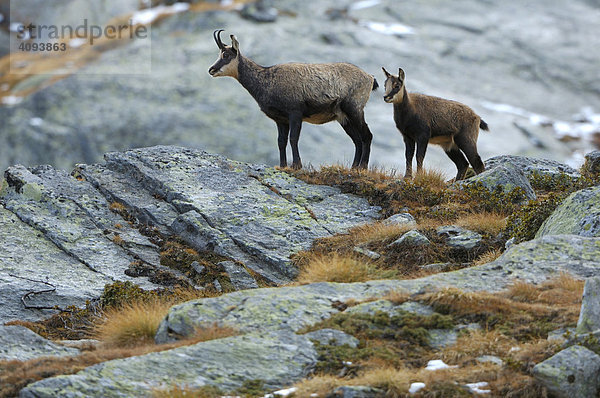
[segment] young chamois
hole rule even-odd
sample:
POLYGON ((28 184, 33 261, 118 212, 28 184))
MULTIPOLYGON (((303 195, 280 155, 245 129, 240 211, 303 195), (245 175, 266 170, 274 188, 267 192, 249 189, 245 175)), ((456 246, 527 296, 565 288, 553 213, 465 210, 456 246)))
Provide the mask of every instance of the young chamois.
POLYGON ((315 124, 321 124, 337 120, 355 144, 355 153, 352 167, 368 168, 372 135, 364 118, 364 108, 372 91, 378 86, 374 78, 354 65, 346 63, 313 64, 293 63, 281 64, 268 67, 260 66, 250 59, 242 56, 237 39, 231 34, 232 45, 228 46, 221 41, 220 34, 223 30, 218 30, 213 33, 214 39, 221 52, 217 60, 210 68, 208 73, 214 77, 227 76, 235 78, 254 98, 263 112, 277 124, 280 167, 287 167, 286 149, 289 136, 293 157, 292 167, 298 169, 302 167, 298 146, 298 142, 303 121, 315 124))
POLYGON ((390 74, 382 67, 386 77, 384 98, 385 102, 394 104, 394 120, 398 129, 402 133, 405 144, 406 170, 405 178, 412 178, 412 161, 415 150, 415 142, 417 153, 417 173, 421 171, 428 143, 440 145, 444 150, 449 158, 456 164, 457 170, 456 181, 463 179, 470 163, 477 175, 486 169, 477 151, 477 141, 479 133, 479 129, 488 130, 488 125, 469 107, 458 102, 421 94, 407 92, 405 86, 405 73, 400 67, 398 76, 390 74))

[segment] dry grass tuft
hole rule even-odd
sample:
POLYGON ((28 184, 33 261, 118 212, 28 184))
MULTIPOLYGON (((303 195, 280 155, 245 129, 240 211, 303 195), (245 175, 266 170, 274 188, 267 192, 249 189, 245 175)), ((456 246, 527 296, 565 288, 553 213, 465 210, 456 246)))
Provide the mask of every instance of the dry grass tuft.
POLYGON ((443 171, 436 169, 423 169, 417 173, 413 179, 413 183, 417 185, 423 186, 427 186, 433 189, 440 190, 446 189, 448 187, 448 183, 446 181, 446 176, 443 171))
POLYGON ((337 253, 323 255, 315 255, 309 261, 301 270, 297 279, 299 283, 304 284, 318 282, 337 282, 341 283, 362 282, 370 280, 391 278, 395 276, 395 272, 378 268, 376 265, 368 261, 364 261, 352 256, 341 255, 337 253))
POLYGON ((502 254, 502 250, 500 249, 491 249, 482 254, 477 258, 473 261, 472 265, 477 266, 489 263, 497 259, 502 254))
POLYGON ((497 331, 474 330, 459 336, 455 344, 444 349, 441 354, 443 360, 452 363, 462 364, 464 362, 468 363, 473 358, 484 355, 491 355, 504 356, 510 349, 518 344, 515 339, 508 337, 497 331))
POLYGON ((150 344, 154 344, 154 337, 161 321, 163 320, 173 303, 172 302, 155 299, 148 301, 131 303, 118 308, 112 308, 104 312, 102 321, 96 326, 95 336, 107 346, 112 347, 130 347, 150 344))
POLYGON ((403 291, 397 290, 392 290, 388 292, 388 293, 381 297, 381 299, 390 301, 391 302, 397 305, 400 305, 409 300, 410 296, 409 294, 403 291))
POLYGON ((566 272, 561 272, 557 277, 550 279, 538 286, 528 283, 517 281, 512 284, 505 295, 515 301, 526 302, 530 302, 534 301, 542 304, 567 306, 578 305, 581 303, 585 281, 574 278, 566 272))
POLYGON ((454 222, 456 225, 482 233, 494 236, 498 234, 506 228, 507 217, 501 214, 490 212, 482 212, 478 213, 470 213, 463 216, 454 222))

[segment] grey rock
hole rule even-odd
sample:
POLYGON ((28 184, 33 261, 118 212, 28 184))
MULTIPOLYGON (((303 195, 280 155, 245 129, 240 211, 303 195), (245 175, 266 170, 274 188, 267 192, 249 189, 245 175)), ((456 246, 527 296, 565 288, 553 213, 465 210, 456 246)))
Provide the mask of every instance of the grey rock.
POLYGON ((221 292, 223 291, 222 286, 218 280, 216 278, 212 283, 215 290, 220 293, 221 292))
POLYGON ((481 243, 482 238, 480 234, 461 227, 450 225, 452 226, 443 226, 436 229, 437 234, 445 238, 448 245, 454 248, 469 250, 474 248, 481 243))
POLYGON ((354 348, 358 346, 359 340, 353 336, 336 329, 322 329, 312 332, 306 333, 305 336, 314 341, 318 341, 322 345, 331 345, 338 346, 347 345, 354 348))
POLYGON ((420 315, 428 316, 434 313, 433 309, 429 306, 421 303, 408 301, 401 304, 397 305, 387 300, 377 300, 373 301, 370 301, 353 306, 349 308, 344 312, 349 313, 364 313, 374 315, 378 312, 382 312, 386 313, 391 317, 399 315, 404 311, 420 315))
POLYGON ((600 151, 595 150, 597 151, 588 152, 585 156, 585 162, 583 166, 583 169, 591 173, 600 173, 600 151))
MULTIPOLYGON (((577 277, 585 278, 600 275, 597 259, 600 255, 600 239, 568 235, 560 235, 541 238, 515 245, 492 263, 412 280, 385 280, 346 284, 328 283, 316 283, 307 285, 274 289, 255 289, 225 294, 219 297, 192 301, 172 307, 165 319, 161 322, 155 340, 159 343, 175 340, 191 334, 199 326, 217 323, 233 327, 243 331, 279 329, 296 331, 325 319, 338 312, 336 303, 353 299, 359 301, 383 296, 393 290, 408 293, 414 293, 447 287, 453 287, 469 291, 498 291, 504 289, 515 279, 533 283, 541 283, 560 272, 567 272, 577 277)), ((361 311, 372 313, 379 311, 397 311, 397 307, 387 300, 377 300, 348 308, 346 312, 361 311)))
POLYGON ((574 179, 578 178, 580 174, 577 170, 563 163, 553 160, 511 155, 501 155, 486 160, 485 163, 487 169, 492 169, 501 166, 506 166, 515 168, 522 171, 529 180, 536 174, 544 176, 550 176, 553 178, 565 174, 574 179))
POLYGON ((498 357, 497 356, 489 355, 484 355, 477 357, 476 360, 481 363, 492 363, 499 366, 503 366, 504 365, 504 361, 498 357))
POLYGON ((66 347, 52 342, 40 336, 29 329, 22 326, 4 326, 0 325, 0 360, 14 360, 25 361, 41 357, 52 356, 75 356, 80 353, 79 349, 66 347))
POLYGON ((306 377, 314 368, 317 362, 317 353, 309 339, 289 332, 279 332, 264 334, 249 334, 204 342, 155 353, 104 362, 87 368, 74 375, 62 376, 45 379, 29 385, 21 391, 20 398, 40 397, 86 397, 93 396, 116 397, 148 397, 156 387, 167 385, 185 385, 191 389, 209 385, 217 386, 224 391, 230 391, 240 387, 245 381, 261 379, 267 389, 278 389, 306 377))
POLYGON ((573 193, 566 198, 543 223, 535 236, 540 237, 548 235, 571 234, 585 236, 589 236, 600 237, 600 185, 582 190, 573 193))
POLYGON ((426 316, 434 315, 434 311, 432 307, 428 305, 419 302, 407 301, 397 306, 396 308, 405 311, 419 315, 426 316))
POLYGON ((536 198, 535 193, 523 171, 514 166, 506 164, 507 165, 499 165, 493 168, 488 169, 482 173, 457 183, 458 186, 462 186, 474 183, 480 183, 489 190, 492 191, 499 189, 503 192, 507 193, 516 188, 520 188, 524 191, 525 198, 531 200, 536 198))
POLYGON ((206 268, 205 266, 200 265, 197 261, 193 261, 190 265, 198 275, 202 275, 205 272, 206 268))
POLYGON ((356 253, 361 254, 371 259, 372 260, 376 260, 380 258, 381 256, 380 254, 374 251, 358 246, 357 246, 352 249, 356 253))
POLYGON ((575 336, 576 330, 575 328, 561 328, 556 330, 555 330, 548 333, 548 335, 547 340, 550 341, 554 342, 563 343, 567 341, 571 337, 575 336))
POLYGON ((278 14, 277 8, 273 7, 273 1, 260 0, 255 3, 245 4, 240 12, 241 16, 252 21, 265 23, 268 22, 276 22, 278 14))
POLYGON ((580 334, 594 332, 600 330, 600 277, 593 277, 587 279, 585 283, 580 314, 577 325, 576 332, 580 334))
POLYGON ((457 339, 457 333, 455 330, 443 329, 432 329, 428 331, 428 344, 432 347, 436 349, 441 349, 452 345, 456 343, 457 339))
POLYGON ((431 264, 427 264, 418 267, 426 271, 437 272, 444 272, 452 268, 455 265, 452 263, 435 263, 431 264))
POLYGON ((578 346, 573 346, 561 351, 545 361, 536 365, 533 369, 533 375, 539 382, 547 388, 550 393, 559 398, 584 398, 596 396, 599 385, 599 381, 597 376, 600 371, 600 356, 584 347, 578 346))
POLYGON ((244 267, 231 261, 225 261, 218 263, 225 271, 229 277, 232 284, 236 290, 240 290, 257 288, 259 287, 256 281, 244 267))
POLYGON ((410 245, 414 246, 429 245, 430 243, 429 239, 419 232, 415 230, 412 230, 405 233, 399 238, 388 245, 388 247, 399 245, 410 245))
POLYGON ((340 398, 375 398, 380 397, 385 395, 385 391, 380 389, 368 386, 341 386, 333 390, 331 397, 340 398))
POLYGON ((416 226, 416 223, 417 224, 415 219, 411 214, 407 213, 399 213, 391 216, 384 220, 382 222, 386 225, 401 225, 416 226))
POLYGON ((511 247, 516 243, 516 238, 514 237, 512 237, 506 241, 505 244, 505 249, 509 249, 511 247))

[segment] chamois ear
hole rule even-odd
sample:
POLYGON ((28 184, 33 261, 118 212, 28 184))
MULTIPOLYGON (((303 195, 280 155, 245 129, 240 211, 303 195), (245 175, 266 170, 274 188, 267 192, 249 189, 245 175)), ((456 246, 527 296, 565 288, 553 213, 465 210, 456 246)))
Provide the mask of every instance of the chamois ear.
POLYGON ((230 37, 232 41, 232 48, 237 52, 239 52, 239 43, 235 35, 230 35, 230 37))
POLYGON ((383 66, 382 69, 386 77, 386 78, 391 76, 391 75, 383 66))
POLYGON ((398 76, 400 80, 404 81, 405 79, 405 73, 402 68, 399 68, 399 71, 398 76))

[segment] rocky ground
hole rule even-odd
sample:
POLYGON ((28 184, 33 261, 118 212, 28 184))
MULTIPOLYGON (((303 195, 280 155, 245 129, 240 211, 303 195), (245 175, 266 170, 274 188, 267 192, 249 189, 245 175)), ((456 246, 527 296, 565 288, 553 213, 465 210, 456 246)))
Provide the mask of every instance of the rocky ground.
MULTIPOLYGON (((495 395, 502 396, 502 377, 521 380, 515 391, 549 391, 559 396, 586 397, 599 386, 588 381, 600 365, 597 342, 599 228, 597 185, 587 181, 586 189, 576 190, 553 209, 533 240, 507 241, 504 254, 480 265, 464 264, 458 270, 439 273, 443 266, 422 276, 350 283, 314 283, 277 287, 295 279, 299 263, 292 260, 297 253, 310 251, 317 241, 351 240, 357 225, 372 224, 387 211, 339 188, 306 183, 281 170, 239 162, 196 150, 163 146, 106 154, 104 164, 79 165, 71 174, 49 167, 11 167, 4 173, 0 193, 3 250, 0 255, 3 306, 0 321, 12 324, 3 327, 0 360, 0 387, 8 389, 10 369, 35 361, 59 361, 61 357, 88 357, 82 343, 50 342, 20 325, 35 329, 34 323, 72 305, 82 307, 99 298, 108 283, 127 281, 149 290, 176 286, 208 290, 213 297, 188 301, 172 307, 158 328, 154 341, 162 351, 98 359, 64 375, 54 370, 20 391, 21 397, 90 396, 148 396, 178 385, 191 390, 213 388, 250 397, 335 374, 348 376, 329 383, 339 396, 381 396, 386 390, 403 397, 418 373, 396 390, 384 383, 365 382, 357 387, 367 363, 355 355, 384 359, 368 345, 407 341, 400 352, 410 353, 406 363, 418 368, 441 357, 459 367, 445 371, 456 381, 442 386, 430 380, 424 391, 451 391, 453 397, 469 393, 467 384, 487 380, 495 395), (475 355, 478 362, 494 361, 482 369, 472 367, 475 360, 451 354, 468 333, 477 333, 483 326, 503 331, 492 344, 475 355), (235 328, 235 335, 187 345, 171 346, 207 327, 235 328), (576 295, 569 302, 551 301, 563 296, 567 287, 576 295), (522 357, 502 345, 508 337, 522 357), (587 280, 580 313, 581 293, 578 280, 587 280), (422 323, 418 332, 406 325, 422 323), (501 309, 499 302, 517 310, 501 309), (366 329, 359 327, 361 321, 372 326, 366 329), (346 358, 360 364, 356 369, 346 358), (383 331, 364 334, 371 329, 383 331)), ((418 220, 405 212, 388 218, 386 223, 404 226, 383 245, 362 246, 361 256, 384 256, 407 251, 426 251, 427 246, 443 245, 466 256, 491 239, 488 233, 445 224, 431 232, 424 226, 429 213, 413 212, 418 220)), ((488 197, 497 195, 510 184, 520 184, 519 193, 531 189, 537 197, 547 195, 541 185, 571 187, 582 179, 579 172, 557 162, 521 157, 498 157, 487 162, 490 170, 456 189, 468 191, 469 184, 488 184, 488 197)), ((589 155, 584 173, 599 171, 598 151, 589 155)), ((300 384, 297 397, 310 387, 300 384)), ((401 187, 411 182, 391 181, 401 187)))
MULTIPOLYGON (((398 4, 393 1, 318 1, 280 0, 266 3, 266 16, 254 11, 190 11, 173 14, 152 26, 152 74, 130 75, 142 60, 143 49, 135 43, 106 48, 80 71, 59 81, 53 80, 56 67, 16 80, 0 71, 0 92, 6 106, 0 107, 0 139, 8 144, 0 147, 0 169, 15 164, 47 164, 66 169, 80 162, 97 163, 105 152, 149 145, 171 144, 208 150, 238 160, 271 164, 277 163, 276 125, 261 113, 251 97, 232 79, 213 79, 206 72, 218 55, 211 32, 219 27, 237 35, 243 53, 264 65, 293 61, 312 62, 348 61, 356 64, 382 81, 381 65, 392 71, 401 66, 407 72, 409 90, 455 99, 468 104, 491 125, 491 133, 481 133, 479 145, 484 158, 502 154, 528 155, 564 161, 573 157, 573 149, 589 152, 594 134, 598 132, 597 114, 600 110, 597 74, 599 38, 594 28, 600 22, 600 11, 594 2, 529 0, 526 4, 498 3, 476 0, 451 3, 420 1, 398 4), (586 135, 584 140, 558 141, 556 133, 564 138, 586 135), (265 17, 273 22, 255 22, 265 17)), ((373 94, 366 110, 366 118, 374 133, 372 164, 403 169, 403 142, 393 123, 391 105, 383 103, 381 89, 373 94)), ((320 126, 304 125, 300 146, 306 164, 350 163, 353 145, 336 123, 320 126)), ((99 19, 132 13, 138 2, 118 2, 119 8, 94 6, 92 17, 99 19)), ((455 168, 438 147, 428 150, 427 164, 442 169, 450 178, 455 168)), ((70 24, 85 1, 62 1, 58 21, 70 24)), ((36 6, 35 0, 18 11, 27 10, 50 19, 56 12, 36 6)), ((205 2, 213 9, 216 2, 205 2)))

